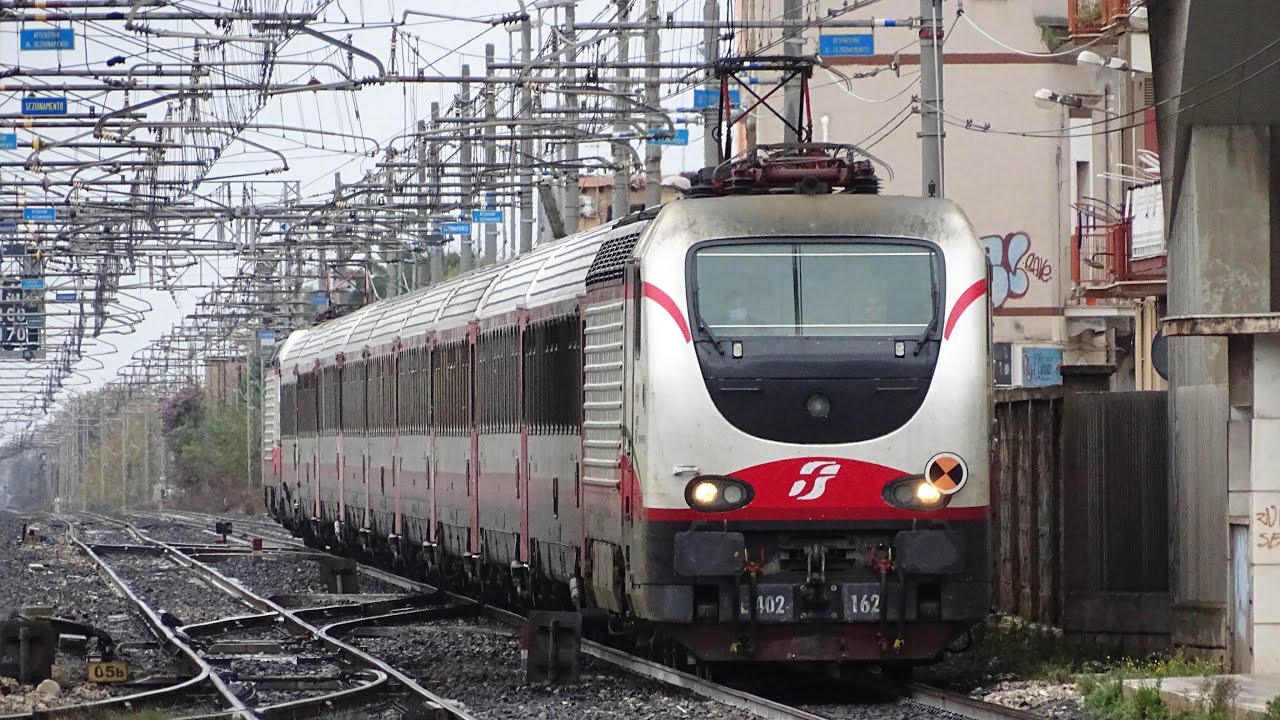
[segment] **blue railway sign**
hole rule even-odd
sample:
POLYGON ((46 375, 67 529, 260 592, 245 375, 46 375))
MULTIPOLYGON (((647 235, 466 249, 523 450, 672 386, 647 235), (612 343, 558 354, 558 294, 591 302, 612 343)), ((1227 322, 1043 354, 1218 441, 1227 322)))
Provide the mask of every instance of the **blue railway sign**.
MULTIPOLYGON (((712 89, 699 88, 694 90, 694 109, 704 109, 718 107, 720 100, 720 91, 712 89)), ((729 94, 731 106, 736 107, 741 107, 741 98, 739 89, 729 89, 729 94)))
POLYGON ((278 336, 276 330, 266 329, 261 329, 257 331, 256 335, 259 340, 273 341, 277 339, 278 336))
POLYGON ((874 37, 871 33, 859 34, 820 35, 819 42, 819 54, 825 57, 860 57, 874 55, 874 37))
POLYGON ((689 139, 689 133, 687 128, 680 128, 675 130, 673 137, 667 129, 655 130, 650 131, 648 139, 649 143, 655 145, 682 146, 688 145, 689 139))
POLYGON ((75 46, 75 37, 74 30, 70 29, 55 28, 53 29, 33 29, 20 31, 20 47, 22 51, 37 50, 73 50, 75 46))
POLYGON ((488 209, 484 210, 472 210, 471 216, 474 223, 489 224, 504 222, 504 211, 497 209, 488 209))
POLYGON ((26 290, 42 290, 45 286, 44 280, 40 278, 23 278, 20 282, 21 289, 26 290))
POLYGON ((27 222, 52 222, 56 221, 56 208, 50 207, 28 207, 23 209, 23 219, 27 222))
POLYGON ((16 133, 0 133, 0 150, 17 150, 17 137, 16 133))
POLYGON ((21 115, 26 116, 58 116, 67 114, 67 99, 63 97, 23 97, 21 103, 21 115))
POLYGON ((61 291, 55 293, 55 302, 76 302, 78 299, 78 292, 67 292, 61 291))
POLYGON ((441 227, 442 232, 447 235, 466 235, 471 233, 473 225, 469 222, 444 222, 441 227))

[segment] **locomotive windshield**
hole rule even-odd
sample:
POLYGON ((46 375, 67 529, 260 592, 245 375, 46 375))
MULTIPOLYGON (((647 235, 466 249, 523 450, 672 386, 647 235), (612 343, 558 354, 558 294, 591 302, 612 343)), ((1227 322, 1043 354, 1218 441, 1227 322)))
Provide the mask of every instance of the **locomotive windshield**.
POLYGON ((730 336, 870 336, 920 335, 932 325, 937 310, 934 250, 921 245, 860 242, 807 241, 802 243, 747 243, 706 247, 695 251, 695 274, 698 311, 703 322, 715 333, 730 336))

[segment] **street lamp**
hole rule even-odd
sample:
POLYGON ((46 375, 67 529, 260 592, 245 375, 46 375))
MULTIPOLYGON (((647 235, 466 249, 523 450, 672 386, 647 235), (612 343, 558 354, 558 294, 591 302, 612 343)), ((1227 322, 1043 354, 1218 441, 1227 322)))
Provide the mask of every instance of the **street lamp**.
POLYGON ((1130 69, 1129 63, 1123 59, 1117 57, 1105 58, 1095 52, 1088 50, 1084 50, 1077 55, 1077 64, 1082 65, 1093 65, 1119 71, 1124 71, 1130 69))
POLYGON ((1119 117, 1119 114, 1106 108, 1095 105, 1103 97, 1095 95, 1060 93, 1046 88, 1042 88, 1034 93, 1034 99, 1037 106, 1046 109, 1051 109, 1058 105, 1074 108, 1082 108, 1092 111, 1100 112, 1111 117, 1119 117))
POLYGON ((1051 109, 1056 105, 1062 105, 1074 108, 1079 108, 1083 106, 1083 101, 1080 96, 1069 94, 1060 94, 1047 88, 1043 88, 1036 91, 1034 94, 1035 101, 1038 106, 1045 109, 1051 109))

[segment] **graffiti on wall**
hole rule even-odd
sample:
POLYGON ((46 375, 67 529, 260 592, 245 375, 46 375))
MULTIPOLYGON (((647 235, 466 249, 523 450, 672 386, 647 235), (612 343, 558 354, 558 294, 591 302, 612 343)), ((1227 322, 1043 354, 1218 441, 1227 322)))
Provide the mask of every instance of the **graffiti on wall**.
POLYGON ((1031 240, 1027 233, 1019 231, 1003 235, 988 235, 980 238, 992 267, 991 296, 994 307, 1003 307, 1008 300, 1023 297, 1029 290, 1032 277, 1041 282, 1049 282, 1053 277, 1053 267, 1048 258, 1031 250, 1031 240))

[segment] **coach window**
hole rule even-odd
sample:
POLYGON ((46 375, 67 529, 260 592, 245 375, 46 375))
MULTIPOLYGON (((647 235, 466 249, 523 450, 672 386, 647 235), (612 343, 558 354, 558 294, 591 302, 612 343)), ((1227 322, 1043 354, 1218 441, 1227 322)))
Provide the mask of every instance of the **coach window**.
POLYGON ((929 327, 939 309, 935 251, 921 244, 852 242, 808 242, 801 244, 749 243, 710 246, 696 251, 694 266, 698 320, 718 335, 737 336, 890 336, 921 333, 929 327))

